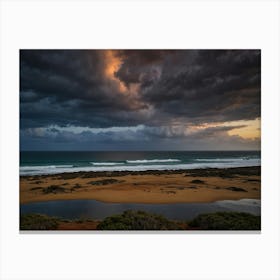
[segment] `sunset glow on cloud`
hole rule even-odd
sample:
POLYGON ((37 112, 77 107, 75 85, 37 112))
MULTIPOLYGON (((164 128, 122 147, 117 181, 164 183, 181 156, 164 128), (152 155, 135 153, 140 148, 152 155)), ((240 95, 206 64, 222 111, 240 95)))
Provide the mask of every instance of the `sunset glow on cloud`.
POLYGON ((260 50, 111 50, 21 50, 20 55, 20 101, 21 149, 77 149, 100 150, 109 148, 113 150, 131 149, 136 150, 158 149, 167 150, 211 150, 215 149, 236 150, 260 150, 260 50))
POLYGON ((110 51, 105 51, 103 52, 104 58, 104 64, 105 64, 104 68, 104 72, 105 78, 114 81, 118 86, 118 88, 119 92, 123 93, 126 92, 126 88, 124 84, 117 78, 116 78, 115 74, 119 69, 121 66, 122 62, 120 58, 116 55, 114 51, 108 50, 110 51))

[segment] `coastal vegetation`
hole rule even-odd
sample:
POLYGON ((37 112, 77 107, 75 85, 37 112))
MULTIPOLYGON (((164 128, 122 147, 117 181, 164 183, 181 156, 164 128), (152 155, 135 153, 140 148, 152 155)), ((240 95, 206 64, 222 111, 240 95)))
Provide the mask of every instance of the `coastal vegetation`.
POLYGON ((261 230, 261 220, 260 216, 256 216, 248 213, 240 212, 215 212, 217 213, 202 214, 198 216, 189 222, 189 226, 197 228, 204 230, 261 230))
POLYGON ((129 231, 134 230, 261 230, 261 217, 246 213, 240 212, 220 212, 204 214, 199 215, 190 221, 175 221, 168 219, 161 215, 150 213, 143 211, 137 211, 127 210, 121 214, 108 217, 101 221, 95 221, 90 219, 66 220, 61 218, 53 217, 41 214, 27 214, 21 215, 20 222, 20 230, 51 230, 68 229, 79 230, 83 229, 92 230, 125 230, 129 231))
POLYGON ((57 229, 60 219, 55 217, 51 217, 46 215, 40 214, 34 214, 36 213, 32 214, 21 215, 20 220, 20 229, 23 230, 53 230, 57 229))
POLYGON ((120 215, 116 215, 109 217, 105 218, 97 227, 98 230, 178 230, 182 229, 176 222, 169 220, 163 216, 149 213, 142 211, 133 211, 129 210, 124 212, 120 215))

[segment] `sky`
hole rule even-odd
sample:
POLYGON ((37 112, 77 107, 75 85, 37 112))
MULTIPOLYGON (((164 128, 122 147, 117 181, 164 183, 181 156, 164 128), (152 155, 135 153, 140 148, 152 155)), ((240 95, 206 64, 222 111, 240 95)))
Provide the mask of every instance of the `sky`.
POLYGON ((261 50, 20 50, 20 150, 91 150, 95 151, 130 150, 260 150, 261 68, 261 50))

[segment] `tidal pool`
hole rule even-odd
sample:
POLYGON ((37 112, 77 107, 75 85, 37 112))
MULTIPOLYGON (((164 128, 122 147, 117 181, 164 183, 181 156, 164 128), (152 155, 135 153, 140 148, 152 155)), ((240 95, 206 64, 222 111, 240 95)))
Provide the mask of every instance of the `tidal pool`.
POLYGON ((34 213, 38 213, 69 219, 79 219, 83 218, 98 219, 104 219, 104 218, 115 214, 119 214, 126 210, 140 210, 152 213, 160 214, 170 219, 179 220, 189 220, 200 214, 221 211, 232 211, 245 212, 257 215, 261 215, 261 204, 260 200, 250 199, 242 199, 237 201, 229 200, 220 201, 209 203, 187 203, 165 204, 149 204, 127 203, 106 203, 94 200, 65 200, 41 202, 22 204, 20 207, 21 214, 34 213))

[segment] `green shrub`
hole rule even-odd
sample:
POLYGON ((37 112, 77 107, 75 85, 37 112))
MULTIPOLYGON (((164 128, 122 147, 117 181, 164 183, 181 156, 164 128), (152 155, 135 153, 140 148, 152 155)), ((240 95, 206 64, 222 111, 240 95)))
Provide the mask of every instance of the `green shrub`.
POLYGON ((50 217, 46 215, 38 214, 25 214, 20 216, 20 229, 23 230, 52 230, 57 229, 58 223, 59 223, 59 219, 54 217, 50 217))
POLYGON ((55 185, 50 185, 52 186, 49 186, 45 188, 42 189, 44 190, 42 190, 44 194, 54 193, 53 194, 59 193, 63 193, 65 192, 65 188, 55 185))
POLYGON ((148 213, 143 211, 137 211, 127 210, 121 214, 105 218, 97 227, 98 230, 174 230, 181 229, 175 221, 171 221, 160 215, 148 213))
POLYGON ((246 213, 240 212, 217 212, 215 213, 201 214, 188 223, 189 226, 205 230, 260 230, 261 226, 261 217, 246 213))

